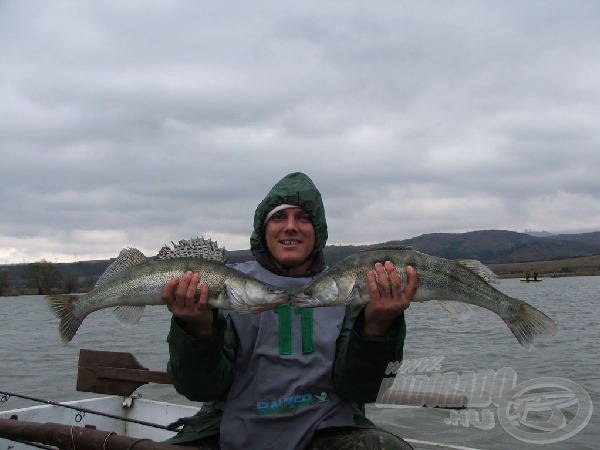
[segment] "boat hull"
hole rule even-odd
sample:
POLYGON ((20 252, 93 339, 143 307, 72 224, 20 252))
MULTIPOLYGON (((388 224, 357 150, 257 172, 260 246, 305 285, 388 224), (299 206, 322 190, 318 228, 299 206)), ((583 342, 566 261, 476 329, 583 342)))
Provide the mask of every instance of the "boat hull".
MULTIPOLYGON (((48 422, 79 427, 92 426, 99 430, 111 431, 124 436, 148 439, 159 442, 173 436, 174 432, 89 413, 83 414, 72 409, 68 409, 55 405, 43 405, 5 411, 0 411, 0 419, 6 419, 15 418, 21 421, 36 422, 43 426, 48 422)), ((156 401, 135 397, 123 397, 114 395, 68 402, 63 404, 135 420, 158 424, 165 426, 182 417, 189 417, 200 410, 196 407, 156 401)), ((441 443, 403 438, 417 450, 479 450, 473 448, 441 443)), ((0 450, 30 450, 31 446, 4 439, 0 435, 0 450)))

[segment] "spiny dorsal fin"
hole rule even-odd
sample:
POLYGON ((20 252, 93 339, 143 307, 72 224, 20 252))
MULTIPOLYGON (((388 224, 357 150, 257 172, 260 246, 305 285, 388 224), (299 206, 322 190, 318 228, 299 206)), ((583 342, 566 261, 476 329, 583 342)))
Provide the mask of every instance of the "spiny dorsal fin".
POLYGON ((489 283, 497 283, 498 281, 497 275, 488 267, 479 261, 478 260, 460 259, 455 261, 458 264, 468 269, 482 278, 489 283))
POLYGON ((210 239, 198 238, 194 238, 189 240, 180 240, 178 245, 173 242, 173 250, 168 245, 163 246, 155 258, 159 260, 175 258, 195 258, 214 261, 225 262, 225 248, 219 248, 216 241, 214 242, 210 239))
POLYGON ((144 254, 136 248, 131 247, 123 249, 113 263, 111 263, 96 283, 96 287, 100 286, 113 276, 129 268, 134 267, 147 262, 148 260, 144 254))

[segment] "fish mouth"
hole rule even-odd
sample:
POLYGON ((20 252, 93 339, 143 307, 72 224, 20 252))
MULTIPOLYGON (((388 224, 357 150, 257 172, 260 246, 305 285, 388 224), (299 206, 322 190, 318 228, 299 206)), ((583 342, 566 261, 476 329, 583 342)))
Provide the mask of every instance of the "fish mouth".
POLYGON ((294 301, 290 302, 290 305, 294 307, 306 307, 310 306, 310 303, 307 301, 294 301))
POLYGON ((285 293, 275 296, 268 300, 269 305, 274 305, 276 306, 290 302, 290 296, 288 293, 285 293))
POLYGON ((290 298, 290 302, 289 302, 291 306, 300 307, 309 306, 310 304, 309 298, 302 296, 295 295, 291 295, 290 298))
POLYGON ((280 293, 273 293, 265 298, 266 307, 270 309, 270 308, 285 304, 290 302, 290 294, 284 291, 280 293))
POLYGON ((261 312, 270 310, 282 305, 289 303, 289 294, 286 294, 275 296, 272 298, 266 299, 265 303, 255 305, 250 309, 254 312, 261 312))

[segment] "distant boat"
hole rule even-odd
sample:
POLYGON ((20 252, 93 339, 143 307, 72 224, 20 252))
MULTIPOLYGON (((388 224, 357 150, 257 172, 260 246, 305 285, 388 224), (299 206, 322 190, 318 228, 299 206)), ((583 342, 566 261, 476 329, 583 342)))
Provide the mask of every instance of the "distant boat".
POLYGON ((529 279, 523 278, 522 279, 521 277, 520 282, 527 283, 532 283, 541 282, 542 280, 538 278, 539 279, 535 279, 531 278, 529 279))

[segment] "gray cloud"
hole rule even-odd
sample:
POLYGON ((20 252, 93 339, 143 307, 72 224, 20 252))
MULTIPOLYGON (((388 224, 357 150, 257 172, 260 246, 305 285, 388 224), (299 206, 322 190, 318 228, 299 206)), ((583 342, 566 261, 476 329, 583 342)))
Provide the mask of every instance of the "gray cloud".
POLYGON ((34 2, 0 2, 0 228, 0 264, 21 261, 90 259, 115 256, 123 246, 134 245, 151 254, 168 241, 210 233, 231 249, 247 247, 254 207, 276 180, 298 169, 309 174, 321 189, 328 212, 331 243, 369 243, 406 238, 429 232, 456 232, 488 228, 561 230, 597 230, 600 219, 599 153, 600 66, 597 57, 600 35, 596 22, 600 5, 592 1, 475 2, 379 2, 373 6, 358 2, 265 2, 232 6, 187 1, 169 2, 34 2))

